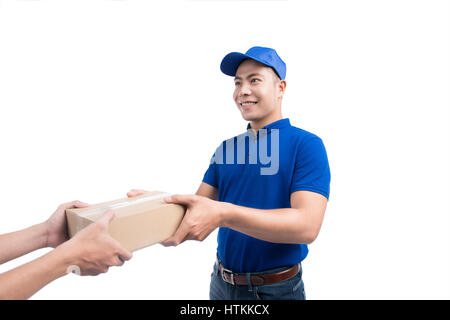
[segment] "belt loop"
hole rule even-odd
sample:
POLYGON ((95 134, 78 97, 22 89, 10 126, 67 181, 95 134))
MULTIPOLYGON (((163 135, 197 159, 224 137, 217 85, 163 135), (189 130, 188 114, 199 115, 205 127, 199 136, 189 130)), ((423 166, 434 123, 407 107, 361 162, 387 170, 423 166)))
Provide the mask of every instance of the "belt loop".
POLYGON ((216 275, 219 275, 220 273, 220 261, 217 251, 216 254, 216 260, 215 265, 217 266, 216 275))
POLYGON ((248 285, 248 291, 251 292, 253 291, 251 279, 251 275, 250 273, 246 273, 246 278, 248 285))

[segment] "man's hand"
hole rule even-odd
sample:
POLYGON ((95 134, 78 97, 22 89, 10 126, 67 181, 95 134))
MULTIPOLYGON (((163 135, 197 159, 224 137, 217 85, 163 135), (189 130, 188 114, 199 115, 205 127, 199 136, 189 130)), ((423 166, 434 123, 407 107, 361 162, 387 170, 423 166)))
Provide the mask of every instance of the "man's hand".
POLYGON ((86 207, 89 205, 80 201, 72 201, 72 202, 61 204, 52 215, 45 223, 47 235, 46 247, 56 247, 69 239, 66 221, 65 210, 71 208, 81 208, 86 207))
POLYGON ((110 266, 120 266, 124 264, 124 261, 131 259, 132 254, 124 248, 114 239, 109 235, 108 230, 109 224, 114 217, 115 213, 109 209, 103 216, 93 223, 79 232, 74 237, 54 250, 65 251, 69 258, 71 265, 79 266, 82 275, 95 275, 107 272, 110 266))
POLYGON ((195 240, 202 241, 214 230, 222 225, 223 221, 222 213, 223 209, 226 204, 222 202, 215 201, 205 197, 196 195, 172 195, 172 196, 165 198, 166 203, 174 203, 184 205, 187 209, 184 217, 179 227, 173 236, 160 243, 166 246, 176 246, 187 240, 195 240))

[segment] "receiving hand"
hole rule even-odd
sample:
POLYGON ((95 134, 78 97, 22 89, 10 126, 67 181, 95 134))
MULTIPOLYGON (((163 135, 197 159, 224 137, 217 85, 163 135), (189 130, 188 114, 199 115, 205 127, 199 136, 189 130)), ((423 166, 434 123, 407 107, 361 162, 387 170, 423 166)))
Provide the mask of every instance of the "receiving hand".
POLYGON ((67 230, 67 226, 65 212, 66 209, 75 208, 83 208, 89 205, 85 203, 80 201, 72 201, 72 202, 61 204, 45 223, 46 228, 47 232, 47 236, 46 247, 51 247, 55 248, 62 243, 68 240, 69 238, 67 230))
POLYGON ((80 269, 81 275, 95 275, 107 272, 110 266, 120 266, 124 264, 124 261, 131 259, 132 253, 127 250, 117 241, 110 236, 108 232, 108 228, 109 224, 116 214, 113 211, 109 210, 96 221, 79 232, 71 239, 54 250, 64 250, 70 258, 72 266, 76 266, 80 269))

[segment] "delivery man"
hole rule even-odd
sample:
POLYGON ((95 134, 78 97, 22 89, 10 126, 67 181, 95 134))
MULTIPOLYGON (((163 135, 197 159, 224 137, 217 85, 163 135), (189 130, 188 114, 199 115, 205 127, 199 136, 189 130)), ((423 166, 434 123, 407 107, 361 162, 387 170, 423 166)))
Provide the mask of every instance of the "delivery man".
POLYGON ((77 207, 87 207, 85 203, 78 201, 74 201, 59 206, 55 212, 47 221, 16 232, 0 235, 0 264, 41 248, 50 247, 56 248, 41 257, 0 275, 0 299, 27 299, 50 282, 71 272, 81 275, 95 275, 106 272, 110 266, 120 266, 133 256, 108 234, 108 224, 114 217, 114 212, 110 210, 95 222, 75 235, 72 239, 68 240, 65 213, 65 209, 77 207))
MULTIPOLYGON (((186 214, 176 233, 162 244, 176 246, 186 240, 203 240, 214 230, 219 227, 218 237, 217 258, 211 277, 210 299, 305 299, 301 263, 308 253, 307 245, 315 240, 321 227, 329 195, 330 172, 326 151, 322 140, 314 134, 291 125, 289 118, 282 118, 282 99, 286 89, 286 65, 274 49, 262 47, 252 47, 245 53, 231 52, 223 58, 220 68, 227 75, 234 77, 235 86, 233 99, 244 120, 249 122, 245 133, 222 142, 214 154, 196 195, 173 195, 165 200, 169 203, 177 203, 187 206, 186 214)), ((140 195, 144 190, 131 190, 127 196, 140 195)))

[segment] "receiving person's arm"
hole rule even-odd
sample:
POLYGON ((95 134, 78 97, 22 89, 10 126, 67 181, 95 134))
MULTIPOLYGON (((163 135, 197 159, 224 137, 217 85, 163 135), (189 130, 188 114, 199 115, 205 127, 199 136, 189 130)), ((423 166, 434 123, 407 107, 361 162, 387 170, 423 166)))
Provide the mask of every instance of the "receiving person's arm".
POLYGON ((0 235, 0 265, 6 262, 38 249, 46 247, 46 241, 47 237, 45 225, 44 223, 41 223, 22 230, 6 234, 0 235))
POLYGON ((50 247, 54 247, 69 239, 65 229, 65 208, 80 208, 87 207, 88 204, 78 201, 74 201, 68 203, 62 204, 58 207, 53 215, 46 221, 32 226, 22 230, 0 235, 0 264, 1 264, 41 248, 50 247))
POLYGON ((4 235, 0 239, 0 250, 3 263, 13 258, 32 251, 35 249, 50 246, 58 246, 57 248, 41 257, 7 272, 0 274, 0 299, 27 299, 45 285, 73 270, 78 272, 82 275, 96 275, 107 271, 110 266, 119 266, 133 256, 108 234, 108 225, 114 217, 114 212, 110 211, 105 213, 102 217, 81 231, 68 241, 64 241, 67 237, 66 224, 64 209, 76 206, 72 203, 60 206, 56 212, 43 225, 31 227, 17 232, 4 235))
POLYGON ((56 249, 47 254, 30 262, 0 275, 0 299, 26 299, 28 298, 40 289, 52 281, 64 275, 65 275, 68 266, 60 251, 56 249))

